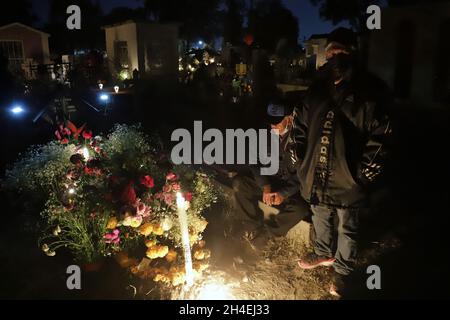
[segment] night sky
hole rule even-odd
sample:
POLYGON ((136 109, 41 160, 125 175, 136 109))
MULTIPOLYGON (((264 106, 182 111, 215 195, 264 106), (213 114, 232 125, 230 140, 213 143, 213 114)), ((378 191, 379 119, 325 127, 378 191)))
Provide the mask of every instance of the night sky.
MULTIPOLYGON (((319 17, 318 8, 312 5, 309 0, 282 0, 286 7, 292 11, 299 21, 300 33, 300 40, 304 40, 304 37, 309 38, 311 34, 320 33, 326 33, 331 31, 334 27, 329 21, 324 21, 319 17)), ((99 0, 99 2, 106 13, 110 11, 113 7, 121 6, 138 7, 142 5, 143 1, 141 0, 99 0)), ((48 5, 47 1, 35 0, 31 2, 35 5, 33 6, 35 13, 39 18, 41 22, 47 20, 48 5)), ((345 22, 342 26, 348 26, 345 22)))

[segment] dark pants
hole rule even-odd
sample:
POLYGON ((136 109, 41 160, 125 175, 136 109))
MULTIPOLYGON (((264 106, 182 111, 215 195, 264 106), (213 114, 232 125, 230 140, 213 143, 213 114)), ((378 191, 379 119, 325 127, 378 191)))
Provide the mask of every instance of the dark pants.
POLYGON ((315 253, 322 256, 330 257, 334 257, 336 260, 333 266, 336 272, 343 275, 347 275, 353 271, 356 262, 357 250, 357 238, 359 226, 359 215, 360 209, 356 208, 333 208, 325 206, 318 206, 312 205, 311 209, 313 213, 312 219, 316 237, 314 244, 315 253), (334 221, 337 216, 337 230, 336 230, 334 221), (337 231, 337 237, 334 236, 337 231), (337 241, 335 242, 335 237, 337 241))
MULTIPOLYGON (((262 201, 263 191, 252 177, 238 175, 233 181, 233 187, 236 203, 236 209, 241 218, 248 221, 255 222, 260 225, 265 224, 271 233, 276 236, 285 236, 291 228, 298 224, 301 220, 305 220, 311 216, 311 212, 309 206, 305 200, 301 198, 299 194, 294 195, 285 200, 281 205, 273 207, 280 211, 277 215, 273 215, 270 220, 264 222, 264 214, 258 205, 258 201, 262 201)), ((275 181, 272 185, 272 192, 276 192, 276 188, 282 184, 282 181, 275 181)))

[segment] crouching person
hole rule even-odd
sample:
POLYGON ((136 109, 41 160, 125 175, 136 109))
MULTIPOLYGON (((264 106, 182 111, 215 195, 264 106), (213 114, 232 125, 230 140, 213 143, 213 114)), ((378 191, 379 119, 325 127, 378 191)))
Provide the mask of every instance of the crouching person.
POLYGON ((238 174, 233 181, 236 209, 241 217, 248 222, 247 228, 249 239, 254 247, 263 248, 271 237, 281 237, 286 235, 288 231, 302 220, 307 220, 311 216, 309 207, 306 201, 300 196, 299 185, 293 153, 294 147, 291 132, 293 122, 292 109, 283 104, 272 103, 268 105, 267 120, 272 129, 276 129, 279 135, 279 153, 280 157, 278 174, 271 176, 260 175, 260 168, 251 167, 249 174, 238 174), (261 202, 275 209, 276 214, 271 214, 269 219, 265 219, 259 204, 261 202))

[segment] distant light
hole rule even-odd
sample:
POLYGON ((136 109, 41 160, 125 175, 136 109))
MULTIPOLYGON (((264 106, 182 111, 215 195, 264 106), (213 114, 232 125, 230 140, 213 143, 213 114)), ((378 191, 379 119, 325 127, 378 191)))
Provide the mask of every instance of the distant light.
POLYGON ((100 96, 100 100, 105 101, 105 102, 109 100, 109 96, 106 94, 101 94, 100 96))
POLYGON ((115 86, 114 89, 114 90, 116 94, 119 93, 119 88, 120 90, 119 86, 115 86))
POLYGON ((71 188, 68 190, 68 193, 72 195, 75 194, 75 189, 71 188))
POLYGON ((105 86, 101 83, 98 84, 100 90, 103 90, 103 86, 105 86))
POLYGON ((201 41, 198 41, 198 43, 200 46, 203 45, 203 41, 199 40, 201 41))
POLYGON ((19 106, 14 106, 11 110, 12 113, 16 115, 20 114, 26 111, 25 110, 23 107, 19 106))

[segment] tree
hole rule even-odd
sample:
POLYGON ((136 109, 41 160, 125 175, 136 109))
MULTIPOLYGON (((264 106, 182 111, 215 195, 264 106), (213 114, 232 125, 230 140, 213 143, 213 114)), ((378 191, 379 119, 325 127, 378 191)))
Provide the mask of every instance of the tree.
POLYGON ((207 41, 212 41, 219 34, 220 28, 220 15, 219 6, 223 0, 198 0, 194 1, 186 0, 145 0, 145 8, 152 19, 161 23, 174 22, 180 23, 180 31, 181 37, 189 43, 192 43, 200 38, 207 41))
POLYGON ((313 5, 318 6, 320 15, 323 19, 331 21, 334 25, 347 20, 353 29, 360 32, 365 30, 367 16, 366 11, 368 6, 381 3, 379 0, 348 0, 344 1, 340 0, 309 0, 313 5))
POLYGON ((38 19, 32 13, 32 6, 30 0, 15 0, 8 3, 6 7, 1 11, 0 16, 0 26, 1 26, 15 22, 19 22, 29 26, 33 25, 33 24, 38 19))
POLYGON ((227 11, 224 14, 224 29, 223 33, 224 41, 232 44, 237 45, 241 43, 243 38, 243 13, 245 9, 245 0, 226 0, 227 11))
POLYGON ((77 4, 81 9, 82 14, 81 21, 81 30, 68 30, 66 26, 66 20, 68 16, 66 12, 68 6, 72 5, 74 1, 68 0, 50 0, 49 13, 49 21, 45 28, 51 35, 51 51, 59 54, 70 53, 77 49, 89 49, 87 50, 103 49, 105 40, 102 28, 102 11, 98 2, 92 2, 89 0, 78 0, 77 4))
POLYGON ((450 2, 450 0, 388 0, 388 4, 391 6, 401 6, 418 4, 425 3, 433 3, 446 2, 450 2))
POLYGON ((288 47, 297 49, 298 45, 298 38, 299 32, 298 21, 291 11, 284 7, 280 0, 262 0, 257 3, 255 7, 250 9, 249 14, 249 32, 254 35, 255 43, 262 48, 266 49, 270 52, 274 52, 280 40, 285 39, 288 47))
POLYGON ((119 23, 128 20, 145 20, 146 17, 146 13, 144 8, 138 8, 134 9, 127 7, 117 7, 113 9, 112 8, 111 12, 103 17, 103 24, 105 25, 109 25, 119 23))

